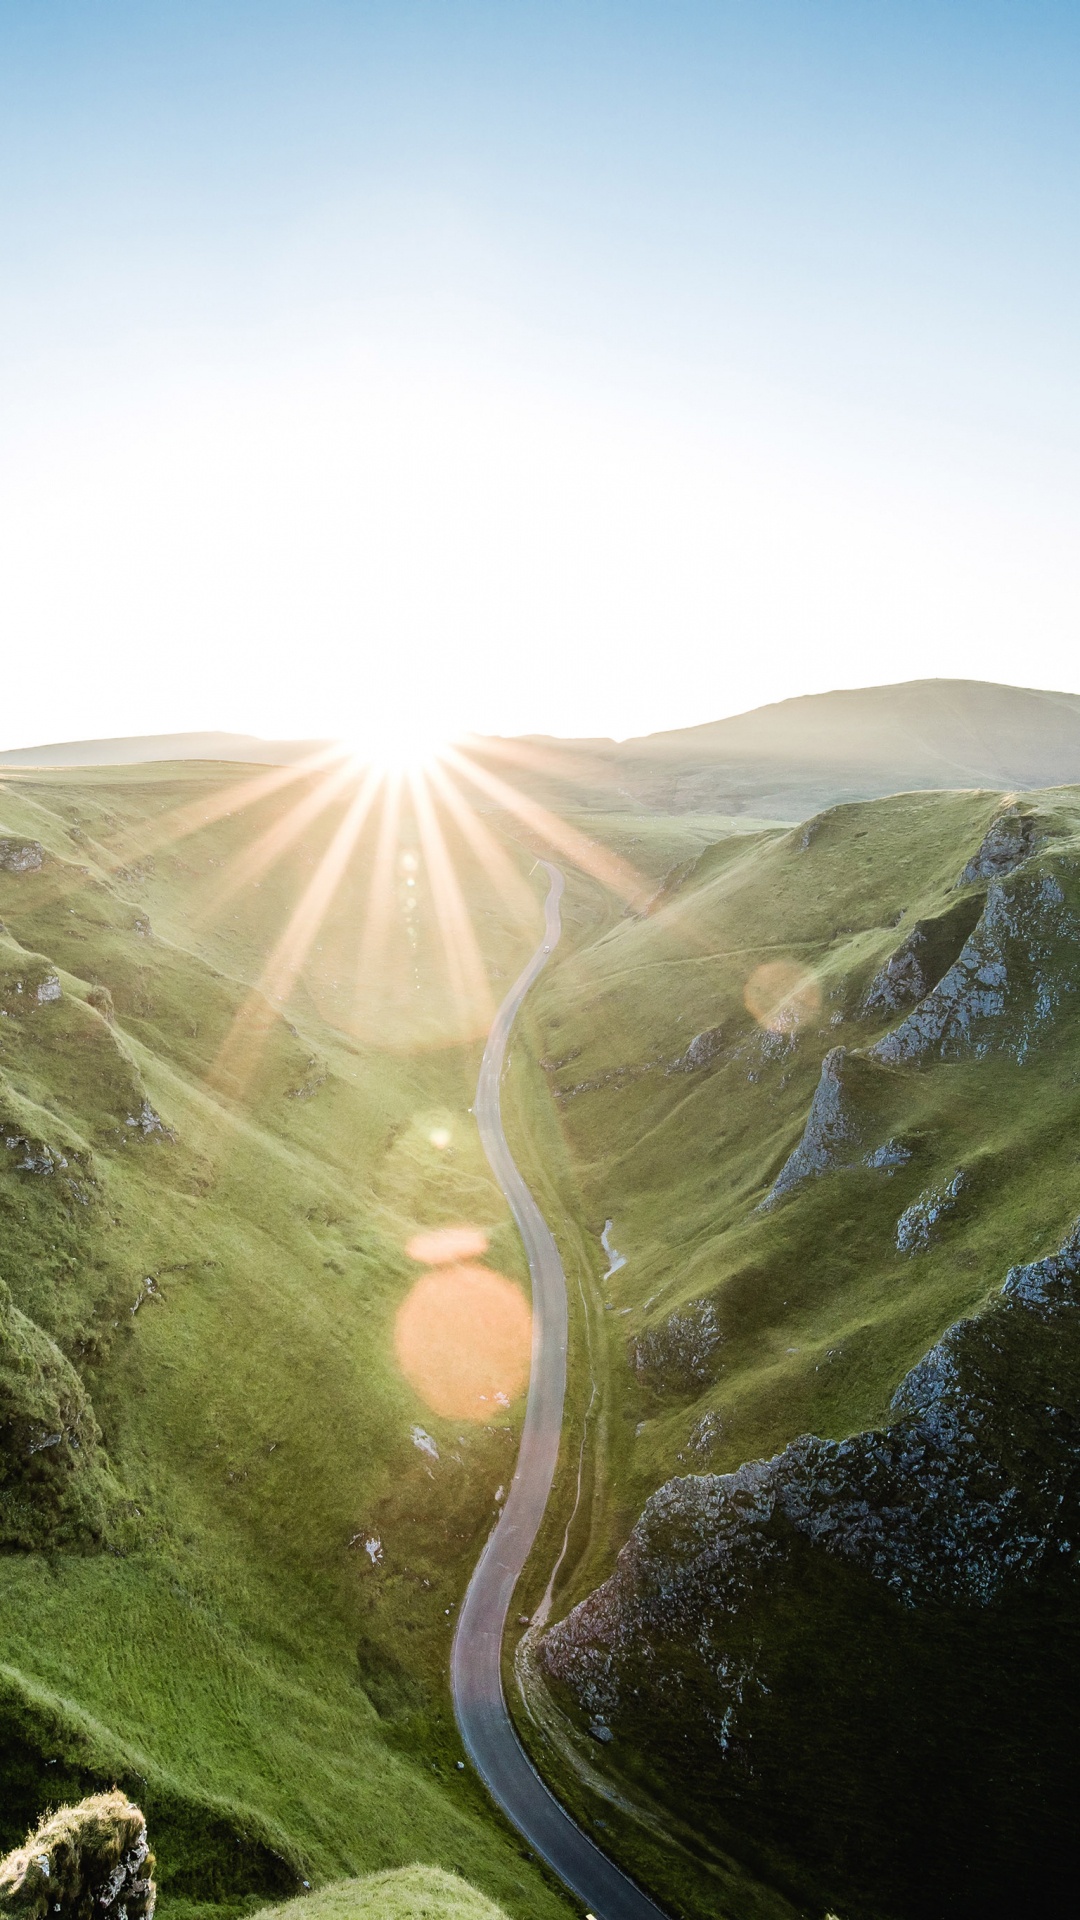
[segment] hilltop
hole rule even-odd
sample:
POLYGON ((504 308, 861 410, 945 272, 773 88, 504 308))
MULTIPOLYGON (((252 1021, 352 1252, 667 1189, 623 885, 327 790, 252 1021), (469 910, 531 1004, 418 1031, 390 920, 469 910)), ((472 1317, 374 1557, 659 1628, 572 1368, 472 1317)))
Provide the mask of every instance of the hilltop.
POLYGON ((677 813, 698 811, 798 821, 838 801, 875 798, 907 790, 961 788, 1023 790, 1080 781, 1080 700, 1079 696, 971 681, 929 680, 803 696, 705 725, 621 741, 533 741, 520 777, 552 802, 677 813))

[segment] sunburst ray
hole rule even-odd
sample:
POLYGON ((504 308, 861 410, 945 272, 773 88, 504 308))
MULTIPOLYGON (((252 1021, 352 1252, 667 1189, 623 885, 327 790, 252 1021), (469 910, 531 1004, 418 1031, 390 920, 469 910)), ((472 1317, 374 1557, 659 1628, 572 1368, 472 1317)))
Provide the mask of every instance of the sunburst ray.
POLYGON ((277 1015, 275 1005, 287 999, 320 928, 382 784, 382 777, 376 770, 369 770, 269 957, 256 984, 238 1012, 214 1062, 209 1077, 214 1084, 228 1083, 241 1090, 250 1082, 264 1039, 277 1015))
POLYGON ((200 904, 195 917, 195 924, 203 924, 242 888, 252 884, 294 845, 304 832, 358 776, 356 765, 347 760, 327 773, 323 782, 301 798, 255 840, 235 855, 225 868, 212 891, 200 904))
POLYGON ((490 1022, 494 1009, 489 980, 464 897, 438 820, 428 780, 422 775, 412 775, 408 784, 450 979, 451 992, 458 1014, 463 1037, 472 1037, 490 1022))
POLYGON ((641 875, 623 858, 598 844, 488 770, 481 767, 457 749, 448 748, 443 756, 449 765, 542 838, 551 849, 562 854, 638 911, 646 905, 652 892, 641 875))
POLYGON ((427 776, 439 799, 453 819, 458 829, 498 892, 511 904, 524 924, 535 922, 539 911, 538 902, 518 869, 479 816, 467 803, 437 761, 428 769, 427 776))

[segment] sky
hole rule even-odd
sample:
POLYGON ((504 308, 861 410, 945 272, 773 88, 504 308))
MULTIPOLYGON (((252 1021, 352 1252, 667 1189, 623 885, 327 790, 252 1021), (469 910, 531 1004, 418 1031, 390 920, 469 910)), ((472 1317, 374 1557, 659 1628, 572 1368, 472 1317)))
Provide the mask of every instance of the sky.
POLYGON ((1080 691, 1080 299, 1080 8, 1034 0, 605 0, 303 0, 0 0, 0 746, 214 726, 271 735, 427 740, 468 730, 624 736, 700 722, 798 693, 931 676, 982 678, 1080 691))

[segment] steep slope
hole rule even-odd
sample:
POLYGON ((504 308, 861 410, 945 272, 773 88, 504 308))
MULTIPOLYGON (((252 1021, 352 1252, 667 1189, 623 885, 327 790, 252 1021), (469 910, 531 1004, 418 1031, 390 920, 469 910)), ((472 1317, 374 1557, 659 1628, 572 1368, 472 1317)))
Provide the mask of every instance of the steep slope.
POLYGON ((606 1397, 592 1485, 578 1512, 552 1626, 531 1630, 531 1665, 556 1689, 566 1751, 717 1845, 739 1847, 811 1910, 879 1916, 986 1914, 1059 1903, 1071 1871, 1072 1727, 1080 1697, 1074 1558, 1080 1520, 1080 1333, 1074 1301, 1080 1197, 1074 1140, 1080 1109, 1080 796, 1064 790, 1013 801, 993 794, 931 794, 835 808, 793 832, 758 835, 708 850, 645 920, 626 919, 557 967, 537 1000, 537 1046, 561 1114, 566 1195, 607 1266, 595 1329, 596 1377, 606 1397))
MULTIPOLYGON (((450 1410, 398 1360, 397 1311, 439 1252, 405 1252, 416 1234, 468 1222, 477 1259, 519 1298, 521 1256, 469 1123, 483 1009, 449 979, 435 909, 438 884, 408 823, 388 886, 384 948, 357 962, 377 845, 354 856, 317 923, 310 903, 355 797, 344 789, 317 813, 310 781, 277 792, 250 784, 250 770, 171 768, 8 777, 0 797, 0 1847, 16 1844, 45 1806, 118 1782, 147 1810, 165 1909, 243 1910, 321 1879, 421 1863, 465 1874, 509 1912, 556 1915, 564 1906, 461 1770, 444 1677, 454 1608, 509 1471, 520 1398, 450 1410), (280 857, 251 864, 264 835, 280 857)), ((503 976, 533 944, 540 913, 519 876, 515 902, 458 846, 457 865, 491 976, 503 976)))

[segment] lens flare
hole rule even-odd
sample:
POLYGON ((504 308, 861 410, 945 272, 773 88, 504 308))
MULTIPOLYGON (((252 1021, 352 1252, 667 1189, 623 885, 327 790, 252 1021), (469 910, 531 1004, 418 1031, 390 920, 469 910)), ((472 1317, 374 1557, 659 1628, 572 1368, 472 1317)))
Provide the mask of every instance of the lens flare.
POLYGON ((520 1394, 528 1379, 531 1353, 531 1311, 520 1290, 507 1278, 489 1269, 472 1264, 444 1266, 419 1278, 399 1309, 395 1325, 395 1354, 403 1374, 431 1411, 440 1415, 482 1423, 492 1421, 520 1394))
POLYGON ((821 990, 814 975, 790 961, 777 960, 763 963, 751 973, 744 987, 744 1004, 759 1026, 773 1033, 790 1033, 819 1014, 821 1009, 821 990))

